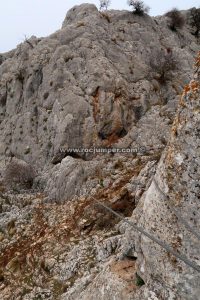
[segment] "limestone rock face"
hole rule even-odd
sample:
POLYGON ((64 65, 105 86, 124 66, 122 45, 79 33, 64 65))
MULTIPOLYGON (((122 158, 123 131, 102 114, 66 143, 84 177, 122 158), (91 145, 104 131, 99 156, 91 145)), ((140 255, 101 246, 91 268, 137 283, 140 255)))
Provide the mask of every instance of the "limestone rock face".
MULTIPOLYGON (((142 200, 142 212, 139 224, 146 228, 147 231, 155 234, 170 245, 176 250, 181 253, 200 266, 199 247, 199 239, 186 229, 184 225, 170 209, 169 205, 176 209, 183 219, 188 222, 193 229, 198 233, 200 228, 199 217, 199 184, 200 180, 199 173, 200 161, 199 154, 200 140, 199 135, 200 113, 199 109, 200 93, 200 56, 198 56, 195 66, 195 75, 191 82, 185 86, 182 96, 179 102, 179 107, 172 127, 170 140, 163 154, 158 166, 155 176, 156 184, 154 180, 142 200), (167 199, 158 188, 157 185, 168 197, 167 199)), ((198 282, 200 277, 199 273, 167 253, 157 245, 146 238, 141 237, 140 250, 141 257, 138 261, 141 274, 147 281, 147 286, 139 297, 143 299, 149 299, 151 292, 157 297, 165 297, 165 299, 199 299, 200 289, 198 282), (155 282, 163 284, 159 289, 155 282), (166 289, 162 289, 166 283, 166 289)), ((134 214, 137 215, 137 208, 134 214)))
MULTIPOLYGON (((119 146, 123 147, 140 145, 153 148, 160 145, 165 144, 175 110, 178 97, 182 87, 191 77, 191 69, 194 55, 198 48, 195 38, 186 26, 179 36, 170 31, 167 26, 167 21, 162 17, 154 19, 148 16, 142 18, 125 11, 110 11, 106 13, 100 13, 94 5, 84 4, 73 8, 68 12, 63 24, 62 29, 46 38, 31 37, 28 41, 20 45, 14 50, 8 53, 2 54, 0 69, 0 155, 2 161, 7 156, 12 155, 34 165, 38 171, 42 171, 54 161, 60 163, 63 157, 56 161, 59 154, 60 148, 89 148, 95 146, 119 146), (177 57, 177 69, 170 73, 170 79, 164 85, 159 83, 157 71, 152 69, 150 61, 161 47, 165 53, 169 47, 177 57)), ((87 159, 91 159, 91 155, 85 155, 87 159)))
POLYGON ((199 50, 199 45, 188 24, 176 32, 170 30, 165 17, 136 16, 127 11, 113 11, 99 12, 93 4, 83 4, 74 7, 68 12, 60 30, 45 38, 32 37, 9 52, 0 55, 0 248, 0 298, 22 300, 46 299, 59 300, 107 300, 117 299, 153 300, 160 299, 197 300, 200 294, 198 273, 137 232, 125 222, 112 215, 100 203, 104 204, 167 243, 177 251, 184 254, 192 261, 199 265, 199 244, 195 237, 189 233, 170 207, 176 209, 198 233, 199 227, 198 201, 199 195, 199 57, 196 62, 194 78, 193 73, 194 58, 199 50), (10 189, 5 185, 6 171, 13 160, 22 169, 19 177, 31 182, 31 188, 10 189), (161 70, 156 61, 158 53, 161 59, 172 57, 176 62, 169 71, 161 70), (85 152, 80 149, 106 148, 113 149, 133 150, 126 153, 122 151, 113 153, 85 152))

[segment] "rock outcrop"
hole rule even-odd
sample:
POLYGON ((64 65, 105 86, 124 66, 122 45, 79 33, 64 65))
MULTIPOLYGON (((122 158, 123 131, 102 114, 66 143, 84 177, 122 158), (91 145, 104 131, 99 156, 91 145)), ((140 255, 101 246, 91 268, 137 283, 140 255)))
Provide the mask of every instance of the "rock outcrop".
MULTIPOLYGON (((166 148, 158 165, 154 180, 141 201, 143 206, 143 210, 139 223, 149 231, 157 234, 160 239, 164 240, 180 253, 181 253, 200 266, 199 245, 199 239, 194 233, 198 233, 200 228, 199 217, 199 168, 200 164, 199 157, 199 149, 200 145, 199 132, 200 113, 199 109, 200 93, 200 53, 195 64, 195 75, 191 82, 185 86, 182 96, 180 98, 178 111, 172 127, 170 140, 166 148), (177 211, 179 215, 193 228, 192 232, 188 230, 183 222, 170 208, 171 207, 177 211), (167 196, 163 195, 162 190, 167 196)), ((167 299, 198 299, 200 292, 199 281, 200 277, 199 273, 173 257, 154 243, 145 238, 141 237, 140 246, 141 260, 139 264, 141 273, 147 283, 143 293, 138 299, 148 299, 153 293, 158 299, 162 298, 167 299)), ((133 213, 137 215, 137 210, 133 213)))
POLYGON ((83 300, 164 299, 197 300, 199 294, 198 273, 137 232, 97 203, 103 203, 169 244, 177 251, 186 255, 190 260, 199 265, 198 241, 184 226, 170 207, 178 210, 182 217, 198 232, 199 160, 199 56, 195 65, 195 74, 193 78, 193 63, 199 49, 198 42, 187 23, 182 30, 171 32, 165 17, 138 16, 126 11, 113 11, 99 12, 94 5, 84 4, 73 8, 68 12, 61 29, 46 38, 31 37, 15 49, 0 56, 0 247, 0 299, 22 299, 83 300), (13 162, 24 167, 25 173, 21 178, 29 179, 28 169, 35 177, 29 189, 16 187, 12 178, 17 178, 16 171, 6 179, 6 171, 13 162), (103 154, 87 151, 76 152, 77 148, 82 149, 107 148, 114 150, 103 154), (164 65, 165 59, 173 61, 171 68, 161 70, 156 59, 158 55, 164 65), (128 152, 114 152, 115 149, 133 150, 128 152))
MULTIPOLYGON (((11 52, 2 55, 3 61, 0 67, 0 122, 0 156, 3 163, 5 156, 14 156, 34 165, 36 171, 53 168, 52 163, 59 165, 66 154, 60 153, 60 149, 100 147, 110 146, 133 147, 142 146, 154 148, 165 145, 176 107, 178 97, 183 86, 190 80, 193 58, 198 48, 195 38, 186 27, 178 34, 172 32, 167 26, 167 20, 161 17, 156 19, 146 16, 142 18, 126 11, 113 11, 100 13, 94 5, 83 4, 72 8, 68 13, 61 29, 47 38, 31 38, 11 52), (170 49, 176 57, 177 63, 175 69, 168 74, 172 79, 163 84, 159 83, 159 77, 158 70, 152 69, 151 60, 156 58, 158 49, 162 49, 163 54, 170 49)), ((71 198, 71 193, 67 195, 65 187, 60 191, 59 201, 64 197, 71 198)), ((85 153, 80 153, 79 158, 89 160, 96 156, 85 153)), ((44 182, 48 182, 48 192, 55 188, 51 186, 48 175, 44 182)))

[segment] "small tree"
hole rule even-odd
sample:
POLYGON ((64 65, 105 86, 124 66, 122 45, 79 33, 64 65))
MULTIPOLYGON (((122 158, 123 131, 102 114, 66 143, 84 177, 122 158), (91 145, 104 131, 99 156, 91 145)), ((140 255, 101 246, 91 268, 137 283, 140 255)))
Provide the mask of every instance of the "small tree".
POLYGON ((103 9, 107 10, 111 2, 110 0, 100 0, 100 10, 104 10, 103 9))
POLYGON ((142 16, 146 13, 148 13, 150 9, 149 7, 145 5, 143 1, 135 0, 128 0, 128 5, 133 7, 133 13, 138 15, 142 16))
POLYGON ((169 28, 174 31, 176 31, 178 29, 184 28, 183 27, 185 23, 185 21, 184 17, 178 9, 175 8, 170 11, 166 13, 166 15, 169 19, 169 28))
POLYGON ((195 31, 194 30, 194 34, 197 38, 199 37, 200 27, 200 8, 196 9, 197 8, 193 8, 190 10, 189 17, 189 22, 192 27, 195 31))
POLYGON ((165 49, 161 49, 157 50, 153 53, 152 54, 150 58, 150 65, 153 71, 157 73, 158 77, 158 81, 162 84, 164 84, 167 80, 171 78, 172 72, 172 71, 177 70, 178 70, 178 59, 171 49, 172 48, 169 48, 165 49))

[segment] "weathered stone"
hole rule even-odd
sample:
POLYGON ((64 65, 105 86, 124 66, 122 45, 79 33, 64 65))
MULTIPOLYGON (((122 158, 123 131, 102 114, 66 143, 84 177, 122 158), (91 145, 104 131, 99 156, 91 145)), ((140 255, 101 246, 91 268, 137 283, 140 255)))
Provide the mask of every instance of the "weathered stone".
MULTIPOLYGON (((198 231, 199 225, 198 210, 199 184, 199 75, 197 70, 193 81, 185 87, 183 97, 179 100, 182 89, 192 78, 193 58, 199 49, 198 41, 192 34, 188 25, 178 32, 170 31, 165 17, 137 16, 127 11, 113 11, 99 12, 94 5, 84 4, 73 8, 68 12, 61 29, 46 38, 32 37, 13 50, 0 56, 0 251, 0 280, 1 298, 7 300, 60 299, 64 300, 87 299, 105 300, 142 299, 160 299, 197 300, 199 293, 199 275, 136 231, 126 223, 114 216, 98 203, 101 202, 163 240, 199 265, 198 243, 179 222, 168 206, 169 198, 181 214, 198 231), (3 176, 8 168, 11 159, 28 170, 34 169, 36 174, 31 191, 21 187, 12 191, 7 189, 3 176), (161 82, 158 70, 152 69, 151 59, 161 47, 163 52, 173 51, 179 64, 168 73, 166 82, 161 82), (94 148, 127 148, 134 152, 125 153, 121 151, 114 153, 77 152, 75 148, 94 148), (168 196, 167 201, 153 183, 153 177, 168 196)), ((25 171, 25 179, 30 177, 25 171)), ((17 168, 16 175, 21 175, 17 168)))

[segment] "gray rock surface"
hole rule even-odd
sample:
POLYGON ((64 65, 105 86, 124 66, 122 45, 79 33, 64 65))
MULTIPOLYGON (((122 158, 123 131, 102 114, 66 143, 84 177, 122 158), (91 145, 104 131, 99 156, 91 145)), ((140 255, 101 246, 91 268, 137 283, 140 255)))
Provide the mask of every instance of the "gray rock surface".
MULTIPOLYGON (((40 172, 47 168, 52 168, 51 162, 60 163, 63 157, 59 155, 60 148, 88 148, 94 146, 98 147, 107 145, 124 147, 140 145, 153 148, 166 141, 175 110, 177 101, 182 87, 191 77, 191 69, 194 55, 198 48, 195 38, 186 26, 180 33, 176 34, 170 31, 167 26, 167 21, 162 17, 154 19, 148 16, 142 18, 125 11, 112 11, 101 13, 93 4, 84 4, 73 8, 68 12, 63 24, 62 29, 46 38, 31 37, 28 41, 20 45, 14 50, 8 53, 2 54, 3 59, 0 68, 0 116, 1 120, 0 129, 0 155, 2 162, 8 156, 13 155, 32 164, 40 172), (171 77, 164 85, 159 83, 156 72, 152 68, 150 63, 151 57, 155 57, 158 48, 164 50, 170 48, 177 55, 178 69, 172 72, 171 77)), ((92 159, 96 155, 80 154, 83 159, 92 159)), ((54 189, 51 185, 51 179, 46 178, 49 192, 54 189)), ((61 197, 66 191, 66 185, 62 183, 61 197)), ((73 196, 70 191, 66 198, 73 196)))
POLYGON ((154 18, 148 16, 140 17, 126 11, 113 11, 99 12, 92 3, 73 7, 67 14, 61 29, 46 38, 32 37, 13 50, 0 56, 0 264, 0 299, 30 300, 41 299, 64 300, 91 299, 102 300, 123 299, 148 300, 164 299, 197 300, 199 293, 199 278, 197 273, 167 253, 154 243, 140 235, 123 221, 119 220, 99 205, 95 200, 101 202, 164 240, 199 265, 198 242, 186 230, 169 208, 166 200, 155 185, 153 178, 180 212, 195 228, 199 229, 198 207, 199 185, 199 57, 196 63, 196 72, 193 80, 193 63, 199 49, 198 41, 191 33, 191 28, 186 24, 182 30, 173 33, 168 27, 166 18, 162 16, 154 18), (9 161, 17 161, 20 166, 26 166, 23 179, 28 177, 26 170, 34 169, 34 180, 32 188, 9 189, 5 182, 9 161), (152 68, 152 62, 161 48, 165 56, 172 52, 176 60, 175 66, 168 73, 163 83, 158 68, 152 68), (72 148, 86 148, 101 147, 134 149, 133 153, 78 153, 72 148))
MULTIPOLYGON (((169 202, 190 225, 197 232, 199 232, 199 205, 198 201, 199 189, 199 143, 200 143, 198 131, 200 118, 199 109, 199 102, 200 98, 199 87, 200 80, 199 75, 200 59, 199 55, 196 61, 196 70, 194 79, 185 88, 182 96, 180 99, 178 111, 172 127, 171 137, 159 163, 155 177, 156 182, 162 191, 168 195, 168 198, 163 197, 154 180, 142 200, 142 212, 139 224, 144 227, 150 232, 154 233, 180 253, 185 255, 200 267, 199 244, 199 239, 186 229, 184 225, 169 208, 169 202)), ((162 297, 173 299, 198 299, 200 294, 199 279, 199 273, 178 260, 175 259, 154 243, 141 236, 140 247, 140 251, 142 258, 139 264, 140 271, 143 277, 148 281, 147 286, 154 293, 157 298, 162 297), (166 283, 167 287, 163 291, 163 285, 155 289, 153 281, 155 278, 162 283, 166 283)), ((140 295, 143 299, 148 299, 149 295, 145 295, 146 291, 144 288, 144 294, 140 295)), ((137 215, 137 208, 133 214, 137 215)))

